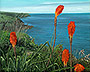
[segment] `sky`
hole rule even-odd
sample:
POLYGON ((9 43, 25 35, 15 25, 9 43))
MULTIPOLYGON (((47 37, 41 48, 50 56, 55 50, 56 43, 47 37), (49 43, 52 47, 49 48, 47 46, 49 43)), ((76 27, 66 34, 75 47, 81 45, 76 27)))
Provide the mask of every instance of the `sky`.
POLYGON ((27 13, 54 13, 57 6, 60 5, 64 5, 64 8, 63 13, 90 13, 90 0, 0 0, 0 11, 13 12, 17 12, 22 13, 20 12, 27 13))

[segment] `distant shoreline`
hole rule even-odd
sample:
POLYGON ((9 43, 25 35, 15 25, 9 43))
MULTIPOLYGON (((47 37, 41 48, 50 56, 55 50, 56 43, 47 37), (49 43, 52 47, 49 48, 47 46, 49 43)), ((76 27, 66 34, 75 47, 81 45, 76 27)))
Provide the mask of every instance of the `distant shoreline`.
MULTIPOLYGON (((9 13, 19 13, 30 14, 56 14, 54 13, 36 13, 26 12, 7 12, 9 13)), ((90 13, 61 13, 64 14, 90 14, 90 13)), ((1 12, 6 12, 8 11, 0 11, 1 12)))
MULTIPOLYGON (((61 13, 65 15, 66 14, 90 14, 90 13, 61 13)), ((30 15, 33 14, 51 14, 49 15, 54 14, 56 13, 30 13, 30 15)))

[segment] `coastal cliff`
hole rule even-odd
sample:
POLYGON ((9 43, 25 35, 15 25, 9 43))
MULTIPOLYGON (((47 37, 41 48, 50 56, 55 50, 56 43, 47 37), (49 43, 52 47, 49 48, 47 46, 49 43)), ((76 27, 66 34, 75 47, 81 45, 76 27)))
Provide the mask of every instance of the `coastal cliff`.
POLYGON ((19 32, 20 32, 27 29, 30 29, 34 26, 24 25, 24 22, 20 19, 22 18, 30 16, 28 13, 19 13, 5 12, 0 12, 0 30, 4 30, 12 32, 12 31, 19 32))

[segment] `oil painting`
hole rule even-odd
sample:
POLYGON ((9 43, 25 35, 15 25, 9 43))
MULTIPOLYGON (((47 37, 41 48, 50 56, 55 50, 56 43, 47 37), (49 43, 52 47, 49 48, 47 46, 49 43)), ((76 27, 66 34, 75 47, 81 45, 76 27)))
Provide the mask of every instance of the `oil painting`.
POLYGON ((90 7, 90 1, 88 0, 34 0, 0 0, 0 72, 90 72, 90 7))

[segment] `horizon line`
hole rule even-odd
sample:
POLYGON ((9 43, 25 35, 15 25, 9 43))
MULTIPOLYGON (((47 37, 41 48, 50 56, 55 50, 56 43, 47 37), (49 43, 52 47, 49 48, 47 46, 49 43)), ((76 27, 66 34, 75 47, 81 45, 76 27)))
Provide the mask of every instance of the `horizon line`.
MULTIPOLYGON (((45 13, 33 12, 34 13, 30 12, 18 12, 6 11, 0 11, 0 12, 4 12, 15 13, 22 13, 35 14, 56 14, 54 13, 47 13, 49 12, 45 13)), ((74 13, 75 14, 80 13, 78 14, 82 13, 80 14, 86 14, 84 13, 90 14, 90 12, 84 12, 86 13, 82 12, 74 12, 68 13, 70 12, 65 12, 60 14, 73 14, 74 13)))

